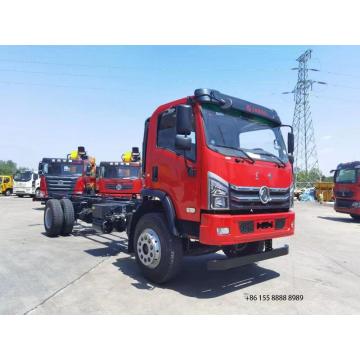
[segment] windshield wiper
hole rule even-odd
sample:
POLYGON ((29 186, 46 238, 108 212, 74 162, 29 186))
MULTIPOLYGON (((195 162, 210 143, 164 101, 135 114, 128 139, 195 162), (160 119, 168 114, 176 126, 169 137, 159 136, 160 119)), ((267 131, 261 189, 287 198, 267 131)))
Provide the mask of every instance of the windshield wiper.
POLYGON ((256 152, 256 154, 262 155, 266 155, 276 159, 279 161, 278 166, 279 166, 284 167, 282 168, 286 167, 286 163, 282 161, 279 157, 274 154, 271 153, 264 150, 263 152, 256 152))
POLYGON ((245 155, 245 158, 243 157, 240 158, 247 159, 250 163, 254 164, 255 162, 255 160, 242 149, 240 148, 232 147, 224 145, 212 144, 211 145, 213 146, 225 148, 239 151, 245 155))

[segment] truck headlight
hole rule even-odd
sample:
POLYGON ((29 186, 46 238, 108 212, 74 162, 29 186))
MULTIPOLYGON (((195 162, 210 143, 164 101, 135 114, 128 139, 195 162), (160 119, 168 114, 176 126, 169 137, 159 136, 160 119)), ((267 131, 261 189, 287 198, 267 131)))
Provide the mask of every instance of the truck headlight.
POLYGON ((215 174, 208 172, 208 195, 209 209, 229 209, 229 187, 228 183, 223 179, 215 174))
POLYGON ((352 205, 352 207, 356 208, 360 208, 360 202, 353 202, 352 205))

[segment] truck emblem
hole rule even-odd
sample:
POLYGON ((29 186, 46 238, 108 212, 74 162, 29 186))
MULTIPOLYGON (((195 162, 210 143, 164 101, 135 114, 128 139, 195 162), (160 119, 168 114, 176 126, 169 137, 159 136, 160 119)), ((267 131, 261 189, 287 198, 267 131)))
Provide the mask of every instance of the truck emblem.
POLYGON ((58 185, 63 185, 64 181, 63 183, 63 180, 59 180, 58 183, 58 185))
POLYGON ((121 184, 117 184, 116 186, 116 190, 121 190, 122 189, 122 185, 121 184))
POLYGON ((266 204, 271 200, 270 195, 270 191, 268 187, 266 186, 262 186, 259 190, 259 196, 261 203, 266 204))

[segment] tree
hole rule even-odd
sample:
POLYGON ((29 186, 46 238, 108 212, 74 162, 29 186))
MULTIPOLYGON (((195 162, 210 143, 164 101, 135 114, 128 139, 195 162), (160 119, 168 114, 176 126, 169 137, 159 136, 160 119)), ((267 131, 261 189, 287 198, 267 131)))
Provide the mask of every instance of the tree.
POLYGON ((17 164, 14 162, 10 160, 6 161, 0 160, 0 175, 14 175, 17 169, 17 164))
POLYGON ((312 169, 306 173, 306 171, 297 169, 295 170, 296 180, 297 187, 312 187, 314 186, 316 182, 320 181, 323 177, 323 175, 319 169, 314 168, 312 169))

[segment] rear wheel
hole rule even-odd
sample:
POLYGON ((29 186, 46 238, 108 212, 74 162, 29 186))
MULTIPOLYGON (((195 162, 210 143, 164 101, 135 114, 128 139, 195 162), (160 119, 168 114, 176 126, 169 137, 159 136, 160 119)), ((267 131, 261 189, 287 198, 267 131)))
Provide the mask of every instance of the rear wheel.
POLYGON ((38 198, 40 197, 40 190, 38 187, 35 192, 35 197, 38 198))
POLYGON ((238 257, 242 256, 249 255, 264 251, 265 245, 265 241, 259 241, 257 242, 253 242, 228 246, 227 246, 222 249, 225 255, 230 258, 238 257))
POLYGON ((158 284, 166 282, 175 277, 181 269, 183 254, 183 249, 181 239, 172 235, 168 229, 164 215, 160 213, 150 213, 144 215, 139 221, 135 228, 134 244, 136 260, 144 276, 151 281, 158 284))
POLYGON ((61 234, 65 236, 70 235, 73 229, 74 224, 75 220, 74 208, 72 202, 68 199, 61 199, 60 202, 63 211, 64 219, 63 225, 62 227, 61 234))
POLYGON ((360 221, 360 215, 356 215, 352 214, 350 216, 356 221, 360 221))
POLYGON ((5 192, 5 196, 10 196, 12 192, 11 193, 11 189, 7 189, 5 192))
POLYGON ((59 200, 55 199, 51 199, 47 201, 44 213, 44 225, 46 233, 49 237, 53 237, 57 236, 61 233, 64 221, 64 216, 61 204, 59 200))

